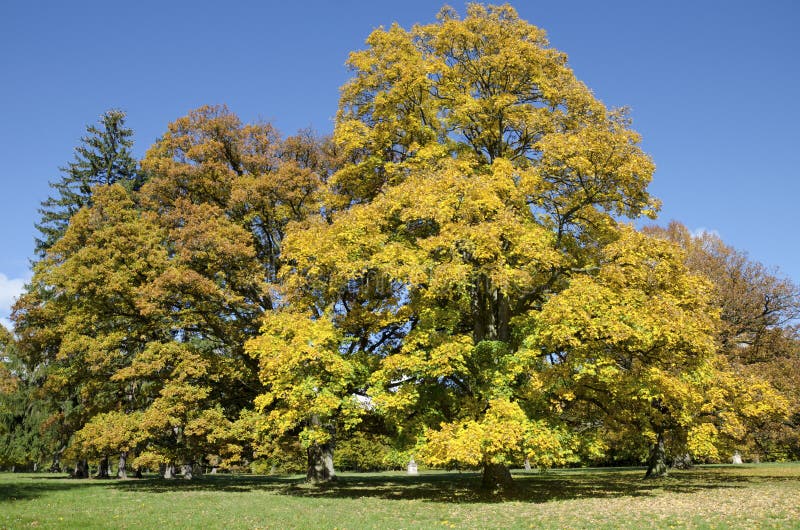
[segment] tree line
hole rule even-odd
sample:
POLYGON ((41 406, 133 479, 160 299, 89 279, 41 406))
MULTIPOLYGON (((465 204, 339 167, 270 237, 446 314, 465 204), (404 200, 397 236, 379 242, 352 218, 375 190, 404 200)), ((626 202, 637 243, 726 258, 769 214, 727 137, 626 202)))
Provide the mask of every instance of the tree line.
POLYGON ((174 121, 140 161, 135 160, 124 112, 112 109, 90 128, 42 207, 32 279, 12 311, 13 331, 2 330, 3 361, 0 365, 0 466, 36 464, 86 477, 90 460, 105 477, 115 459, 118 476, 147 469, 190 477, 203 469, 305 470, 315 483, 335 479, 334 464, 363 470, 401 466, 411 458, 433 467, 481 469, 485 487, 510 486, 512 466, 648 463, 647 476, 660 476, 670 464, 726 460, 736 452, 752 459, 791 459, 800 456, 800 358, 798 287, 710 234, 695 235, 678 222, 636 230, 630 221, 656 215, 660 203, 646 191, 655 169, 624 109, 609 109, 573 74, 564 54, 550 47, 544 31, 520 19, 512 7, 471 4, 464 17, 445 7, 434 24, 376 29, 348 61, 353 76, 343 87, 333 135, 321 137, 308 130, 284 137, 270 123, 245 124, 224 106, 203 106, 174 121))

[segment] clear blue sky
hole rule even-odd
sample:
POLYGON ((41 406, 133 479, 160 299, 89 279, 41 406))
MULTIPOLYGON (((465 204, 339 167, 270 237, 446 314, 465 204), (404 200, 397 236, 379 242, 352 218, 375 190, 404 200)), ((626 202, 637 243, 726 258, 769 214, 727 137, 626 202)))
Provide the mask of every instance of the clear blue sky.
MULTIPOLYGON (((339 89, 348 76, 344 63, 350 50, 359 49, 372 28, 397 21, 404 26, 432 21, 442 4, 429 1, 382 2, 378 1, 158 1, 118 2, 3 0, 0 4, 0 224, 0 319, 7 315, 8 298, 29 275, 28 260, 32 253, 38 204, 49 195, 48 182, 59 178, 58 167, 68 162, 86 126, 111 106, 126 110, 135 133, 139 157, 172 120, 205 103, 225 103, 245 121, 267 118, 287 134, 311 125, 319 132, 330 132, 339 89)), ((564 0, 553 2, 527 0, 513 3, 523 18, 547 30, 553 46, 567 53, 576 73, 608 106, 630 106, 635 126, 658 167, 651 191, 665 202, 659 221, 680 220, 693 230, 715 230, 731 244, 800 283, 800 98, 800 3, 792 0, 739 1, 711 0, 656 2, 605 0, 564 0)), ((465 4, 450 2, 462 13, 465 4)))

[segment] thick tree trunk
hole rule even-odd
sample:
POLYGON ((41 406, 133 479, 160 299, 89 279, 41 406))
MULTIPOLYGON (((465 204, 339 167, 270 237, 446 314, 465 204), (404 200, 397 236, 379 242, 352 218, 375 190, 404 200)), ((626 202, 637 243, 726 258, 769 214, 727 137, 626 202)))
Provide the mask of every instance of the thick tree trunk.
MULTIPOLYGON (((493 285, 491 279, 483 273, 477 281, 472 304, 474 322, 473 337, 475 344, 485 341, 499 341, 508 343, 510 339, 510 310, 508 298, 500 289, 493 285)), ((503 464, 484 463, 482 474, 481 488, 488 490, 506 490, 513 487, 513 480, 507 466, 503 464)))
POLYGON ((743 463, 742 458, 740 453, 737 449, 733 454, 732 459, 732 464, 737 465, 739 465, 743 463))
POLYGON ((473 332, 474 340, 476 344, 484 340, 495 340, 508 342, 510 338, 510 311, 508 299, 500 290, 494 287, 487 276, 483 275, 478 279, 473 304, 474 327, 473 332))
POLYGON ((333 455, 335 443, 334 432, 334 428, 330 425, 323 427, 318 415, 313 415, 310 420, 311 426, 326 428, 330 434, 330 438, 327 443, 320 445, 315 444, 309 447, 307 451, 307 481, 314 484, 324 483, 336 480, 333 462, 333 455))
POLYGON ((308 464, 307 471, 307 481, 315 484, 324 483, 337 480, 333 464, 333 443, 328 443, 321 446, 313 445, 307 449, 308 464))
POLYGON ((531 471, 531 467, 530 462, 528 458, 526 458, 524 462, 524 470, 527 471, 531 471))
POLYGON ((663 433, 658 433, 657 440, 652 449, 647 462, 647 469, 645 478, 658 478, 666 475, 668 471, 664 438, 663 433))
POLYGON ((109 478, 109 461, 108 456, 103 456, 99 463, 97 472, 94 478, 100 478, 105 479, 109 478))
POLYGON ((513 480, 508 467, 503 464, 488 463, 483 465, 481 487, 488 490, 497 490, 495 489, 505 490, 510 489, 513 485, 513 480))
POLYGON ((122 450, 119 454, 117 478, 123 479, 127 479, 127 471, 126 467, 127 461, 127 452, 122 450))
POLYGON ((88 461, 85 459, 79 459, 76 463, 73 474, 73 478, 89 478, 89 472, 88 461))
POLYGON ((175 469, 175 464, 171 462, 165 465, 164 464, 163 478, 166 479, 174 479, 176 474, 175 469))
POLYGON ((193 479, 193 465, 190 463, 185 463, 182 465, 182 469, 181 473, 184 479, 189 480, 193 479))

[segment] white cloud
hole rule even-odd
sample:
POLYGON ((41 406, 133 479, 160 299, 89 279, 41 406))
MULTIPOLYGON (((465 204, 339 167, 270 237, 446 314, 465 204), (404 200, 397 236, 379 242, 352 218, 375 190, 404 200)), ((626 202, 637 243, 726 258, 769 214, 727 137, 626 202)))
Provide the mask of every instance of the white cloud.
POLYGON ((9 278, 4 274, 0 272, 0 321, 5 326, 10 329, 10 322, 8 318, 10 314, 11 307, 16 299, 23 291, 26 280, 22 278, 9 278))
POLYGON ((691 231, 691 235, 696 238, 700 238, 704 236, 710 236, 722 239, 721 238, 720 233, 715 229, 709 229, 705 227, 700 227, 691 231))

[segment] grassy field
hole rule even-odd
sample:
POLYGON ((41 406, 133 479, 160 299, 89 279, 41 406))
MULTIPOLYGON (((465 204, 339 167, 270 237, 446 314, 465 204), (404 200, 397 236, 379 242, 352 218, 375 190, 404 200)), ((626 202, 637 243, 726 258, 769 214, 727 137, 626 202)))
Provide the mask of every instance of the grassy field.
POLYGON ((412 477, 399 473, 343 474, 335 485, 322 488, 307 487, 299 477, 281 478, 255 476, 209 476, 191 481, 150 478, 139 480, 73 480, 45 474, 0 474, 0 528, 306 528, 560 528, 800 528, 800 464, 766 464, 735 466, 701 466, 688 471, 674 471, 666 478, 645 482, 642 470, 587 469, 515 474, 516 491, 502 496, 479 492, 477 473, 431 472, 412 477))

